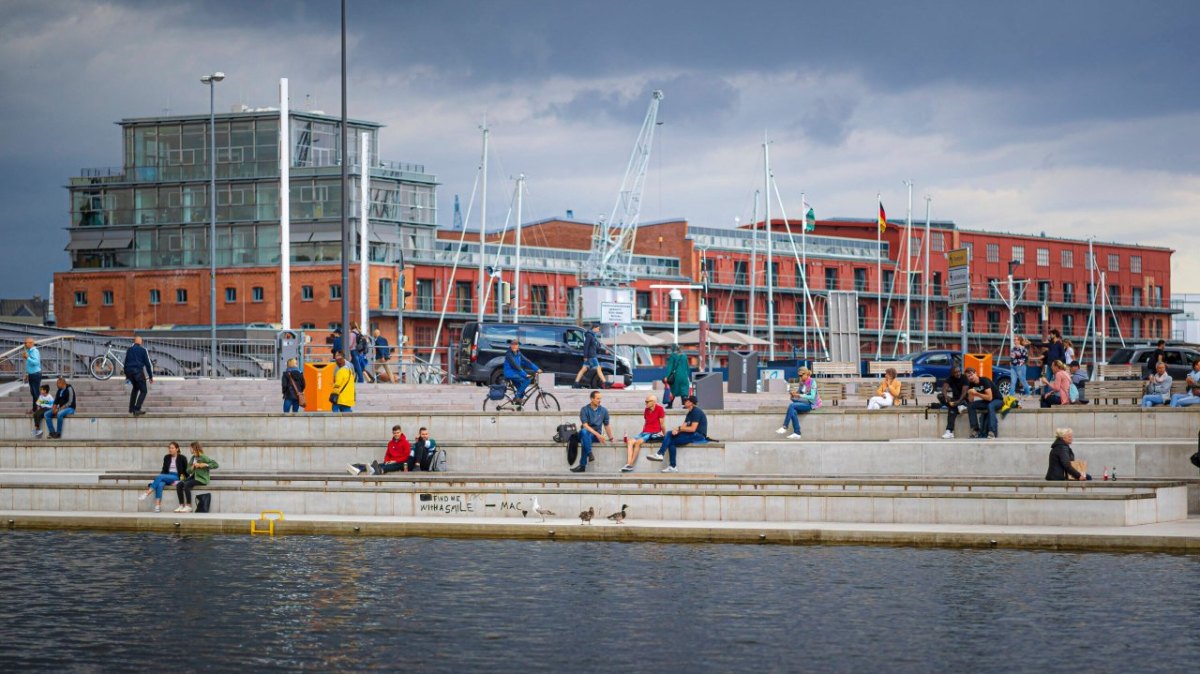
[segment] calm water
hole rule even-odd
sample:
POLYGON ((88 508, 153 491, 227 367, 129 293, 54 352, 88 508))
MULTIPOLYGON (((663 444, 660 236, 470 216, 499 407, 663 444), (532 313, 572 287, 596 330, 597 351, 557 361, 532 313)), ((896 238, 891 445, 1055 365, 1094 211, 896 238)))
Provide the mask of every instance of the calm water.
POLYGON ((379 538, 200 536, 42 532, 0 532, 0 671, 31 669, 62 671, 155 670, 260 671, 306 670, 723 672, 738 671, 1052 671, 1176 672, 1200 669, 1200 556, 883 548, 575 543, 379 538))

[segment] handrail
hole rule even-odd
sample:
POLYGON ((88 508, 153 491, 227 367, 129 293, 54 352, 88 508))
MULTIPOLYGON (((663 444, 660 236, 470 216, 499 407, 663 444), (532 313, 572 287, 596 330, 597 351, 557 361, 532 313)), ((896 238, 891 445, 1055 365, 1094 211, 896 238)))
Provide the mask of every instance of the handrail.
MULTIPOLYGON (((77 338, 75 335, 59 335, 39 340, 35 340, 34 345, 39 346, 65 340, 73 340, 77 338)), ((0 361, 5 360, 17 354, 26 347, 22 344, 0 353, 0 361)))

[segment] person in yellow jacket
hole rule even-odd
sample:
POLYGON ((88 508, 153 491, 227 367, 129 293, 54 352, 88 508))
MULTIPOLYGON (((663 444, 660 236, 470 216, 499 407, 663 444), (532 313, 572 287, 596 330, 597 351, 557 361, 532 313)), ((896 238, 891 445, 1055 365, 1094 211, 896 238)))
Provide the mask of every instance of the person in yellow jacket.
POLYGON ((339 352, 335 355, 336 367, 333 385, 333 391, 330 398, 332 405, 332 411, 336 413, 352 413, 355 402, 355 371, 346 361, 343 353, 339 352))
POLYGON ((871 398, 868 403, 868 409, 877 410, 885 407, 899 404, 901 388, 901 383, 897 378, 897 374, 895 368, 888 368, 885 372, 884 378, 877 389, 875 396, 871 398))

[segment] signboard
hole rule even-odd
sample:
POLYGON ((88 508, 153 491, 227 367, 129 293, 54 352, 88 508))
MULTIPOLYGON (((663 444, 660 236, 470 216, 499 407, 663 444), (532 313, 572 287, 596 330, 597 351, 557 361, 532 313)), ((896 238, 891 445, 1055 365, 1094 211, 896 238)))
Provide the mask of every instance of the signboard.
POLYGON ((951 250, 947 254, 949 268, 969 266, 969 249, 965 248, 951 250))
POLYGON ((632 303, 603 302, 600 305, 600 323, 607 325, 628 325, 633 323, 633 307, 632 303))
POLYGON ((953 267, 949 267, 948 282, 949 287, 953 288, 959 286, 969 286, 969 267, 953 267))
POLYGON ((948 287, 948 302, 949 306, 963 306, 969 303, 969 286, 952 287, 948 287))

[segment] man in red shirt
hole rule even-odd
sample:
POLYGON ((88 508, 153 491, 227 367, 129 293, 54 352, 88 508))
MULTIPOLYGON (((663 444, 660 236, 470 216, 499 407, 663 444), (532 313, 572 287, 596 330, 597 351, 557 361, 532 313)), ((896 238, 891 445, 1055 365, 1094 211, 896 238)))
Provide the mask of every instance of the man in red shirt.
POLYGON ((641 447, 645 441, 661 441, 663 437, 663 424, 665 417, 665 411, 652 394, 645 399, 646 406, 643 412, 644 422, 642 432, 632 437, 625 437, 627 452, 627 464, 620 470, 624 473, 632 471, 641 447))
POLYGON ((367 472, 372 475, 378 475, 390 472, 408 471, 408 463, 411 453, 411 446, 400 425, 395 425, 392 429, 392 437, 388 444, 383 463, 374 460, 369 468, 362 464, 347 464, 348 471, 352 476, 367 472))

